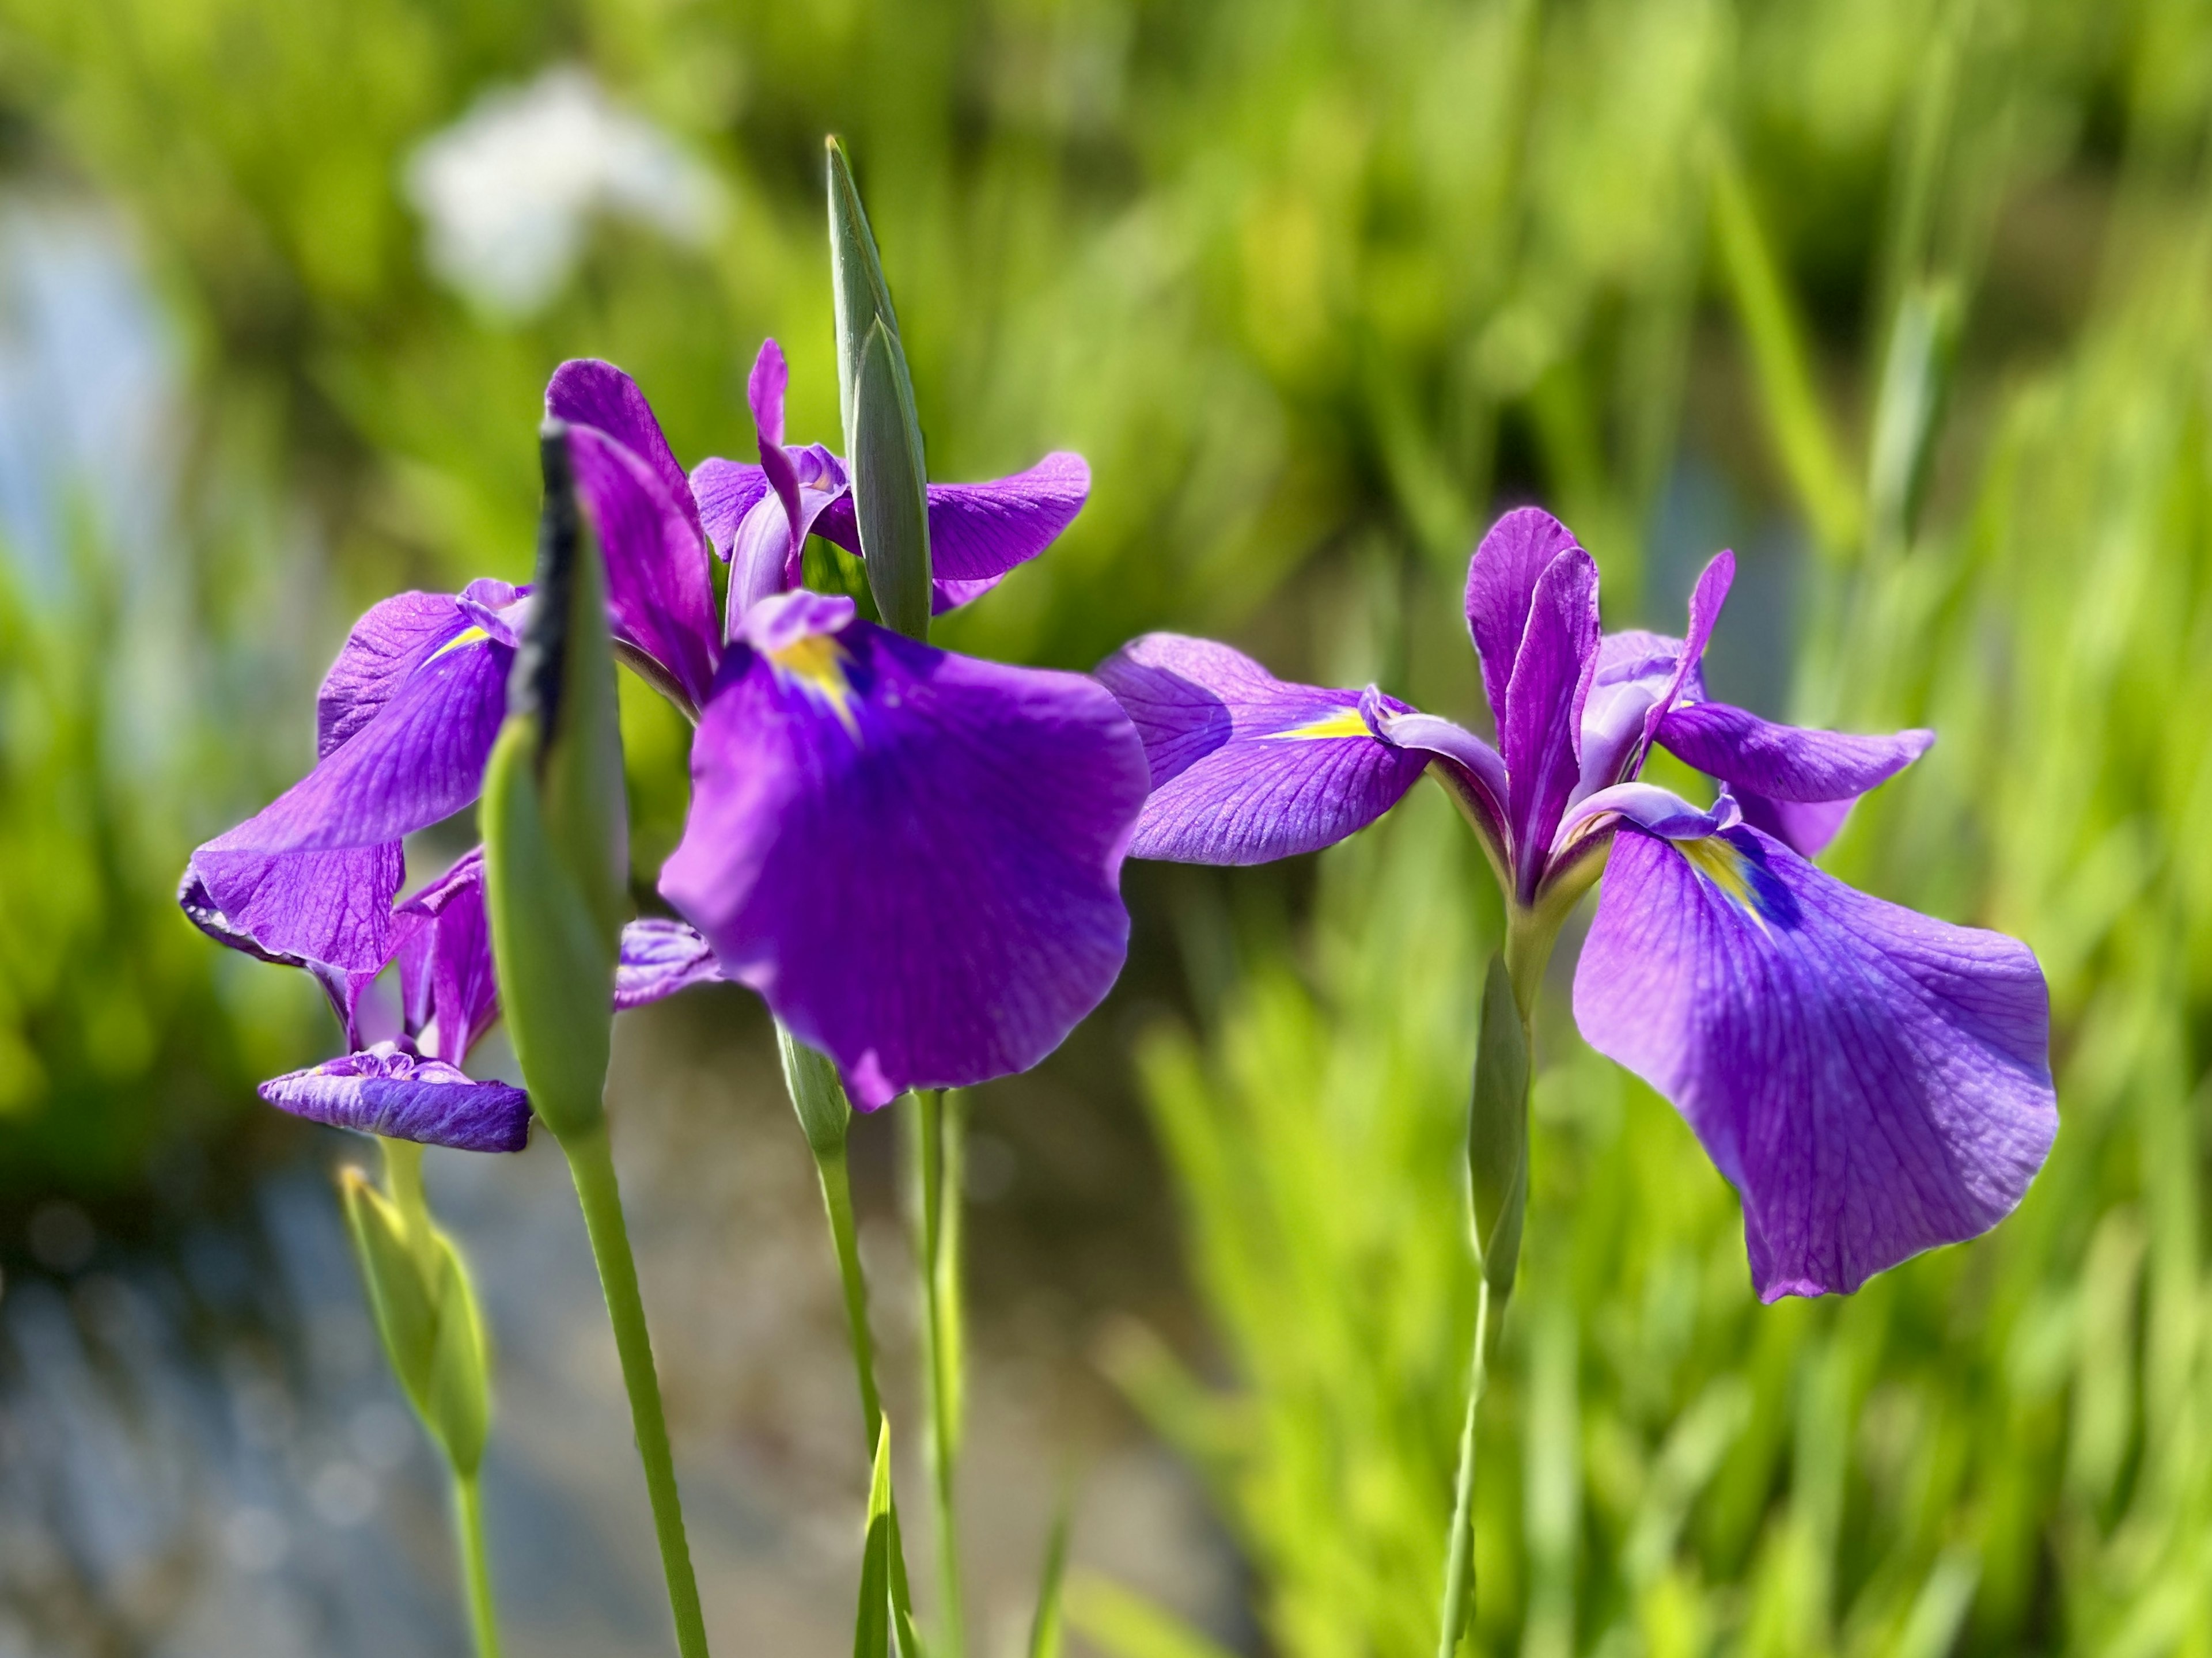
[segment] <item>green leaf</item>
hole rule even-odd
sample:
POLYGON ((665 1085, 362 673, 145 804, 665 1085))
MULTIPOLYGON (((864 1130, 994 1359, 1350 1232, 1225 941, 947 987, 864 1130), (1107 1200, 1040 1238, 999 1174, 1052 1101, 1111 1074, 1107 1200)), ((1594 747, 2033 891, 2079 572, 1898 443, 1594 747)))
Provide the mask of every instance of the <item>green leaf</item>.
POLYGON ((1474 1244, 1485 1276, 1501 1298, 1510 1296, 1515 1278, 1527 1196, 1528 1112, 1531 1067, 1524 1029, 1502 952, 1492 957, 1484 989, 1469 1123, 1468 1153, 1474 1244))
POLYGON ((833 136, 826 141, 827 194, 840 395, 848 454, 853 452, 857 381, 862 347, 871 329, 879 319, 896 338, 897 325, 877 247, 842 144, 833 136))
POLYGON ((854 1658, 888 1658, 890 1651, 890 1564, 896 1551, 896 1520, 892 1510, 890 1426, 887 1416, 881 1420, 874 1456, 866 1525, 861 1577, 854 1631, 854 1658))
POLYGON ((926 639, 931 612, 931 561, 922 438, 896 335, 879 319, 862 343, 851 423, 850 453, 854 502, 870 589, 884 624, 914 639, 926 639))
POLYGON ((600 562, 577 516, 568 471, 565 428, 549 422, 543 441, 546 489, 534 604, 509 687, 509 715, 488 763, 480 818, 484 841, 487 902, 505 1018, 536 1112, 557 1137, 583 1133, 600 1122, 611 1038, 612 986, 626 901, 626 815, 617 704, 600 562))
POLYGON ((1911 288, 1900 301, 1892 326, 1876 403, 1869 456, 1869 493, 1870 514, 1881 533, 1896 545, 1909 541, 1917 525, 1948 397, 1962 310, 1954 282, 1924 281, 1911 288))
POLYGON ((833 1060, 799 1041, 779 1022, 775 1028, 786 1087, 810 1146, 817 1159, 841 1154, 846 1143, 852 1112, 833 1060))
POLYGON ((1226 1649, 1145 1597, 1110 1580, 1086 1572, 1076 1576, 1068 1590, 1068 1615, 1071 1621, 1092 1643, 1114 1658, 1232 1658, 1226 1649))
POLYGON ((1062 1592, 1070 1527, 1070 1502, 1064 1492, 1048 1540, 1029 1645, 1029 1658, 1060 1658, 1064 1643, 1062 1592))

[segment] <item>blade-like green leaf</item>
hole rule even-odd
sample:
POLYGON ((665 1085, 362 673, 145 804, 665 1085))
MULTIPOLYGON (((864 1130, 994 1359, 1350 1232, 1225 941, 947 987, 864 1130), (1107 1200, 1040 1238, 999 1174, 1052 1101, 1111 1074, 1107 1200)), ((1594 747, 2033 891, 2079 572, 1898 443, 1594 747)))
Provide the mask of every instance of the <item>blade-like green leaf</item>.
POLYGON ((1064 1640, 1064 1622, 1061 1599, 1070 1527, 1070 1502, 1063 1493, 1047 1544, 1028 1649, 1029 1658, 1060 1658, 1064 1640))
POLYGON ((862 341, 851 420, 850 453, 854 507, 870 589, 884 623, 915 639, 926 639, 931 612, 931 566, 924 455, 921 431, 896 335, 880 318, 862 341))
POLYGON ((896 1523, 891 1507, 890 1439, 888 1417, 882 1419, 875 1449, 866 1524, 861 1576, 854 1628, 854 1658, 890 1658, 891 1634, 890 1564, 895 1552, 896 1523))
POLYGON ((845 1145, 852 1113, 833 1060, 799 1041, 779 1022, 775 1028, 786 1086, 810 1146, 817 1158, 837 1155, 845 1145))
POLYGON ((1515 1278, 1527 1193, 1527 1134, 1530 1066, 1524 1030, 1502 952, 1492 956, 1485 983, 1469 1125, 1468 1154, 1475 1248, 1486 1278, 1501 1298, 1510 1296, 1515 1278))
POLYGON ((861 349, 870 331, 879 319, 896 337, 897 325, 877 246, 847 157, 840 141, 832 136, 826 142, 827 195, 840 395, 848 454, 854 449, 854 410, 861 349))
POLYGON ((1110 1580, 1088 1572, 1080 1572, 1068 1584, 1067 1612, 1070 1622, 1096 1646, 1112 1658, 1232 1658, 1226 1649, 1148 1599, 1110 1580))

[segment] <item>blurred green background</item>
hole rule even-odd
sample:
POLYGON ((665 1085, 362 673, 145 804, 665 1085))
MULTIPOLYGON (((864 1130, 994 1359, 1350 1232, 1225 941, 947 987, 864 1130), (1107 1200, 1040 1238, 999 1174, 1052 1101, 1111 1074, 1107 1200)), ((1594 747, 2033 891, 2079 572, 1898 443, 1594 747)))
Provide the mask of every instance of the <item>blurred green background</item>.
MULTIPOLYGON (((2051 979, 2063 1133, 2023 1211, 1988 1240, 1911 1264, 1843 1304, 1757 1306, 1731 1196, 1665 1105, 1581 1048, 1559 997, 1542 1013, 1534 1212, 1484 1442, 1478 1646, 1523 1655, 2212 1653, 2212 1291, 2200 1214, 2212 972, 2212 8, 2174 0, 991 0, 526 3, 521 0, 0 0, 0 1186, 12 1221, 61 1193, 129 1233, 289 1144, 251 1086, 331 1041, 307 987, 199 941, 169 902, 185 853, 305 767, 310 690, 355 613, 388 591, 526 570, 541 387, 563 356, 607 355, 638 377, 684 459, 751 452, 742 379, 763 332, 791 353, 796 437, 836 423, 818 169, 825 131, 852 147, 897 296, 936 477, 993 477, 1064 445, 1093 465, 1092 503, 1060 546, 943 631, 961 649, 1080 667, 1152 626, 1233 637, 1283 671, 1392 689, 1480 724, 1455 593, 1474 537, 1499 505, 1543 501, 1599 556, 1608 624, 1674 628, 1696 566, 1731 541, 1745 566, 1711 669, 1719 690, 1810 724, 1938 727, 1939 747, 1861 811, 1828 864, 1883 896, 2026 937, 2051 979)), ((1382 828, 1321 859, 1243 874, 1133 869, 1139 944, 1124 992, 1030 1096, 1121 1122, 1148 1111, 1200 1316, 1182 1329, 1114 1323, 1098 1357, 1199 1476, 1246 1559, 1256 1637, 1287 1658, 1428 1653, 1472 1291, 1456 1183, 1476 991, 1496 904, 1440 802, 1419 796, 1382 828)), ((644 698, 627 712, 644 881, 681 823, 683 729, 644 698)), ((1203 1653, 1202 1639, 1095 1576, 1073 1603, 1085 1638, 1127 1658, 1203 1653)), ((1157 1228, 1158 1193, 1130 1193, 1118 1224, 1157 1228)))

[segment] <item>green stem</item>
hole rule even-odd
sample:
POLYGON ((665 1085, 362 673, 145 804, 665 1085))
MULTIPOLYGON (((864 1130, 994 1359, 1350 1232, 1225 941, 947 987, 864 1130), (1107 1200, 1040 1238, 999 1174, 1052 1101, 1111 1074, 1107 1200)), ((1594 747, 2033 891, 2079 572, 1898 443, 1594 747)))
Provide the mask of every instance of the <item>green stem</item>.
POLYGON ((842 1282, 848 1326, 848 1334, 866 1430, 866 1444, 872 1448, 879 1435, 882 1411, 876 1380, 872 1341, 868 1321, 867 1291, 858 1248, 847 1154, 842 1144, 836 1150, 817 1154, 817 1165, 842 1282))
POLYGON ((922 1230, 921 1267, 925 1299, 932 1417, 929 1449, 935 1506, 940 1595, 939 1644, 948 1658, 960 1658, 965 1649, 954 1485, 959 1424, 958 1268, 957 1209, 948 1212, 948 1174, 957 1168, 957 1110, 949 1114, 940 1090, 915 1090, 922 1230), (952 1115, 951 1154, 948 1157, 948 1115, 952 1115))
POLYGON ((494 1600, 485 1546, 478 1476, 473 1472, 465 1475, 456 1472, 453 1483, 457 1530, 460 1549, 463 1575, 477 1658, 499 1658, 500 1651, 494 1600))
POLYGON ((599 1273, 632 1413, 635 1435, 646 1479, 680 1654, 685 1658, 707 1658, 708 1649, 700 1600, 688 1544, 662 1402, 633 1254, 627 1234, 607 1130, 604 1120, 562 1141, 599 1273))
POLYGON ((1486 1379, 1486 1357, 1491 1291, 1486 1277, 1480 1282, 1465 1416, 1460 1442, 1454 1510, 1448 1545, 1438 1658, 1452 1658, 1470 1621, 1474 1590, 1474 1510, 1477 1462, 1478 1412, 1486 1379))

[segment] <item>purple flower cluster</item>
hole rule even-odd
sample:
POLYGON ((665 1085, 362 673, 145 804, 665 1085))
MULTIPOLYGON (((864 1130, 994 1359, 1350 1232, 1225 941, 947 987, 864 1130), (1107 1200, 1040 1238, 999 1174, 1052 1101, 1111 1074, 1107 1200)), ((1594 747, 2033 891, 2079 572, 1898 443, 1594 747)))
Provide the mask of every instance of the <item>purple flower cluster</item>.
MULTIPOLYGON (((717 977, 753 987, 796 1035, 832 1056, 864 1109, 910 1088, 969 1085, 1035 1064, 1106 994, 1127 950, 1118 871, 1146 789, 1144 750, 1110 694, 1085 676, 1002 666, 930 648, 859 619, 850 601, 799 592, 800 551, 810 531, 858 550, 846 469, 828 450, 783 446, 783 355, 769 341, 751 378, 760 464, 708 459, 687 477, 634 382, 602 361, 566 362, 548 386, 548 416, 563 426, 580 502, 604 552, 610 624, 619 655, 696 720, 691 814, 662 890, 690 922, 641 919, 624 929, 613 1000, 625 1009, 717 977), (717 618, 713 561, 731 562, 726 621, 717 618)), ((471 1149, 519 1150, 530 1108, 520 1090, 468 1078, 459 1068, 499 1010, 477 851, 404 902, 404 838, 472 805, 502 718, 528 591, 484 580, 453 596, 405 593, 376 605, 356 625, 320 690, 317 765, 262 812, 194 852, 179 896, 189 917, 222 943, 314 974, 345 1029, 346 1055, 263 1085, 270 1102, 325 1123, 471 1149), (378 1042, 362 1029, 368 987, 397 963, 403 1029, 378 1042)), ((1085 502, 1089 472, 1077 456, 1060 454, 1006 481, 930 488, 928 510, 940 611, 975 597, 1054 541, 1085 502)))
MULTIPOLYGON (((1164 634, 1135 640, 1089 677, 989 664, 918 644, 800 585, 807 536, 860 550, 846 465, 822 446, 784 442, 785 359, 769 341, 749 383, 759 459, 679 466, 638 387, 605 362, 564 363, 546 393, 603 558, 617 653, 695 720, 690 817, 659 889, 684 920, 635 920, 623 932, 614 1002, 629 1008, 714 978, 751 987, 797 1037, 830 1056, 863 1109, 911 1088, 968 1085, 1033 1066, 1103 998, 1122 964, 1129 931, 1117 884, 1124 855, 1232 865, 1328 847, 1379 817, 1425 773, 1443 782, 1475 830, 1505 889, 1512 947, 1539 966, 1569 907, 1605 875, 1575 982, 1574 1011, 1585 1037, 1673 1101, 1742 1197, 1752 1268, 1762 1297, 1845 1291, 1921 1249, 1981 1232, 2019 1203, 2055 1134, 2045 987, 2032 953, 2011 938, 1937 922, 1851 890, 1812 865, 1856 799, 1923 753, 1929 732, 1860 738, 1780 726, 1706 695, 1700 663, 1734 572, 1723 552, 1698 581, 1685 638, 1600 629, 1596 564, 1559 522, 1533 509, 1507 514, 1474 555, 1465 603, 1498 744, 1383 694, 1287 684, 1225 645, 1164 634), (1709 808, 1640 780, 1655 744, 1716 780, 1709 808)), ((314 973, 345 1027, 347 1054, 263 1086, 271 1102, 319 1121, 471 1149, 516 1150, 527 1136, 527 1097, 459 1068, 499 1012, 477 853, 403 901, 403 838, 471 805, 502 716, 528 591, 481 580, 456 595, 400 594, 361 618, 320 691, 315 768, 260 813, 195 852, 179 896, 191 919, 225 944, 314 973), (364 1031, 364 993, 396 963, 401 1029, 364 1031)), ((1090 478, 1079 457, 1056 453, 1013 478, 927 489, 935 609, 966 604, 1048 546, 1082 507, 1090 478)))

